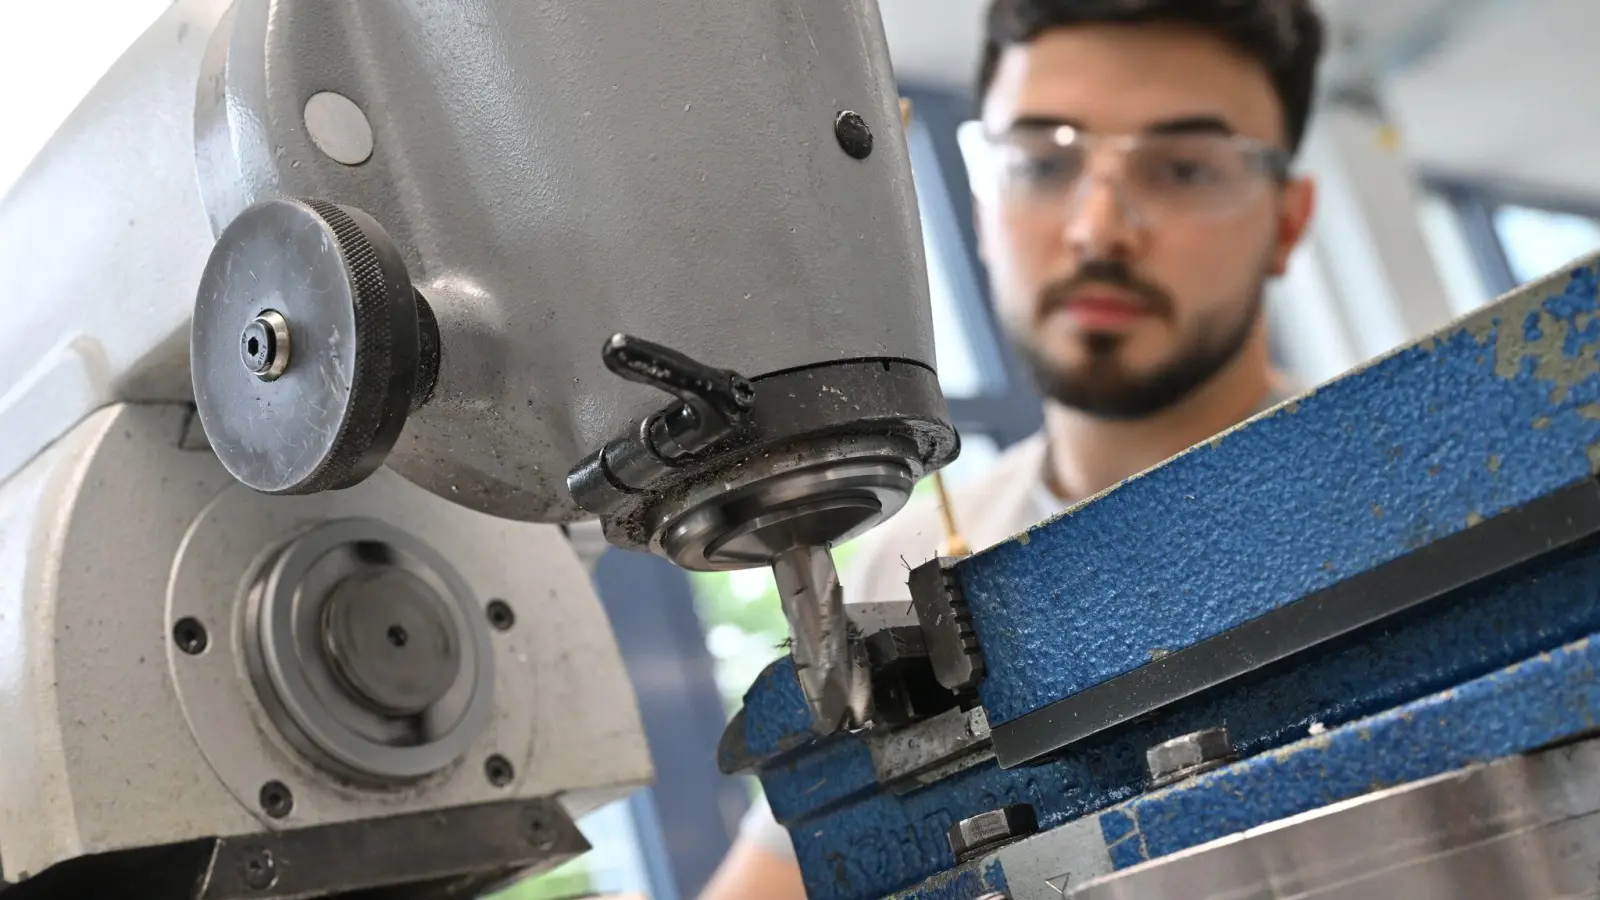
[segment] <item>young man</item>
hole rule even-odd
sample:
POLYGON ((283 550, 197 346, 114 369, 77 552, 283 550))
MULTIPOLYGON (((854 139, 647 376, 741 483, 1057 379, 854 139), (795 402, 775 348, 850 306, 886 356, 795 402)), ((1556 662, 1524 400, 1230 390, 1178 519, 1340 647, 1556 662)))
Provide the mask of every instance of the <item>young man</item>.
MULTIPOLYGON (((965 127, 961 141, 971 177, 982 257, 989 271, 999 322, 1035 378, 1045 405, 1045 429, 1007 452, 987 475, 952 493, 954 519, 975 549, 992 545, 1175 455, 1284 398, 1287 386, 1269 359, 1262 289, 1269 278, 1282 274, 1312 215, 1313 185, 1290 174, 1290 161, 1305 132, 1322 43, 1322 25, 1308 0, 994 0, 978 87, 982 119, 965 127)), ((804 895, 788 837, 759 803, 702 900, 800 900, 804 895)), ((906 596, 906 569, 935 555, 943 535, 940 517, 930 504, 915 503, 867 537, 863 563, 845 584, 847 599, 881 601, 906 596)))

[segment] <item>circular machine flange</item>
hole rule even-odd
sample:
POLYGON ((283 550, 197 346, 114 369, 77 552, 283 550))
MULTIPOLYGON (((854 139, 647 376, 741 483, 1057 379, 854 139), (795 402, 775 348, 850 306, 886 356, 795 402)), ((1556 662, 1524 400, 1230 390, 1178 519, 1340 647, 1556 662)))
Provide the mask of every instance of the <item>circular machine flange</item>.
POLYGON ((747 558, 755 544, 772 542, 774 523, 748 529, 752 515, 778 514, 813 546, 841 541, 900 508, 917 478, 954 460, 960 444, 932 369, 896 359, 851 360, 772 373, 753 380, 755 395, 748 424, 713 446, 677 463, 659 480, 640 487, 619 476, 606 454, 593 454, 569 474, 569 489, 601 517, 606 539, 619 547, 650 550, 690 569, 737 569, 762 564, 747 558), (803 501, 817 504, 805 515, 765 503, 788 506, 803 501), (781 477, 785 486, 755 484, 781 477), (753 507, 741 502, 769 494, 753 507), (790 475, 800 469, 812 470, 808 475, 790 475))
POLYGON ((244 653, 264 706, 287 738, 314 762, 353 779, 383 782, 422 778, 457 761, 481 734, 492 712, 492 651, 486 623, 466 584, 444 558, 416 538, 381 522, 359 519, 331 522, 293 540, 267 564, 251 590, 244 635, 244 653))
POLYGON ((915 442, 901 437, 842 437, 808 443, 802 452, 791 454, 772 450, 733 468, 733 477, 701 485, 674 503, 658 508, 655 529, 663 553, 679 565, 694 570, 730 570, 768 565, 781 551, 800 546, 829 546, 856 536, 898 512, 908 499, 918 477, 907 461, 917 459, 915 442))
MULTIPOLYGON (((232 483, 206 504, 189 525, 171 570, 164 625, 170 634, 181 620, 194 619, 210 636, 203 652, 190 655, 168 640, 166 663, 191 733, 211 768, 239 804, 270 830, 505 799, 538 778, 541 767, 534 764, 549 666, 540 662, 556 651, 545 642, 548 630, 522 626, 535 618, 526 592, 531 580, 526 565, 504 565, 503 526, 421 491, 395 473, 382 470, 357 488, 307 497, 268 498, 232 483), (494 631, 482 605, 470 609, 471 641, 463 641, 461 653, 477 652, 484 678, 493 678, 486 725, 464 719, 457 733, 478 732, 478 737, 438 773, 418 778, 356 778, 324 762, 325 750, 306 751, 307 737, 285 729, 274 691, 252 669, 247 648, 255 606, 249 601, 288 545, 323 525, 356 520, 389 523, 450 562, 447 566, 422 553, 414 554, 448 582, 464 578, 471 588, 453 587, 455 596, 480 602, 495 597, 514 609, 518 628, 494 631), (509 788, 493 788, 483 776, 484 760, 498 753, 515 764, 516 784, 509 788), (276 781, 293 794, 292 810, 282 819, 271 818, 263 806, 263 787, 276 781), (518 703, 494 703, 504 697, 517 697, 518 703), (480 639, 494 647, 489 655, 480 639)), ((527 538, 540 553, 562 540, 536 528, 527 538)), ((328 648, 309 648, 322 661, 328 648)), ((345 685, 335 680, 332 686, 344 694, 345 685)))
POLYGON ((199 417, 212 447, 229 473, 254 490, 276 494, 310 493, 352 486, 376 471, 392 448, 406 420, 419 367, 418 303, 398 250, 380 225, 360 210, 318 201, 277 199, 252 206, 225 228, 207 261, 196 300, 191 338, 191 369, 199 417), (269 361, 261 356, 267 343, 263 322, 282 323, 289 340, 278 342, 286 357, 269 361))

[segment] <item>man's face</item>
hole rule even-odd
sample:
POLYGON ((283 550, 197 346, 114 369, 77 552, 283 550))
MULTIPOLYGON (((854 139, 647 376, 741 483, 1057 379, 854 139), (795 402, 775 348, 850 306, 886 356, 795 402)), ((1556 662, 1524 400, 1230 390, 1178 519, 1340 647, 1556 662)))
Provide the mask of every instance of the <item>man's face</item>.
POLYGON ((1222 369, 1258 330, 1263 280, 1282 272, 1310 214, 1311 185, 1300 181, 1284 183, 1258 164, 1264 151, 1281 151, 1285 144, 1282 106, 1263 67, 1203 32, 1177 27, 1138 25, 1060 28, 1004 52, 985 104, 984 129, 990 135, 1015 138, 1013 158, 1035 160, 1028 147, 1051 147, 1054 134, 1081 147, 1081 172, 1069 180, 1064 163, 1031 162, 1007 183, 1025 186, 980 199, 978 219, 984 258, 991 272, 1000 319, 1049 397, 1106 418, 1141 418, 1176 402, 1222 369), (1197 196, 1201 180, 1179 166, 1190 151, 1246 167, 1209 180, 1217 185, 1208 203, 1185 202, 1185 189, 1197 196), (1055 192, 1037 187, 1056 178, 1055 192))

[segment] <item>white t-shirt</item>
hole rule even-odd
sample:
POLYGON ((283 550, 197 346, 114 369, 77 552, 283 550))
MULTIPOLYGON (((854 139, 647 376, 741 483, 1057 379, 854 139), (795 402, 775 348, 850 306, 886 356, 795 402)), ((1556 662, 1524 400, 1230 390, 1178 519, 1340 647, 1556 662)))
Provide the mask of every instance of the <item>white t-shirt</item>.
MULTIPOLYGON (((1011 446, 983 475, 949 490, 954 519, 967 544, 976 550, 993 546, 1065 510, 1069 502, 1058 499, 1046 486, 1045 472, 1047 444, 1042 432, 1011 446)), ((863 538, 864 545, 851 566, 840 574, 847 602, 909 601, 908 569, 935 557, 945 536, 936 498, 926 496, 913 499, 896 515, 863 538)), ((775 821, 765 801, 756 800, 741 825, 741 836, 778 856, 792 858, 794 853, 789 833, 775 821)))

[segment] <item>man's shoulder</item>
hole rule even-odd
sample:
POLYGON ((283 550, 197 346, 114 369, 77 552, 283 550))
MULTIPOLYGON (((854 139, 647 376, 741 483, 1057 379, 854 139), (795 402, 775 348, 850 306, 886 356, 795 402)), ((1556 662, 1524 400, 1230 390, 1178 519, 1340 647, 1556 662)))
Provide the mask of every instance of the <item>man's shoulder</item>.
MULTIPOLYGON (((999 542, 1035 523, 1037 506, 1034 498, 1043 485, 1041 476, 1045 453, 1043 435, 1036 435, 1007 448, 986 471, 948 489, 956 525, 972 549, 981 549, 999 542)), ((847 601, 866 602, 900 599, 906 594, 906 582, 910 569, 936 556, 946 534, 936 495, 926 492, 912 498, 901 511, 863 538, 859 554, 844 575, 847 601)))

